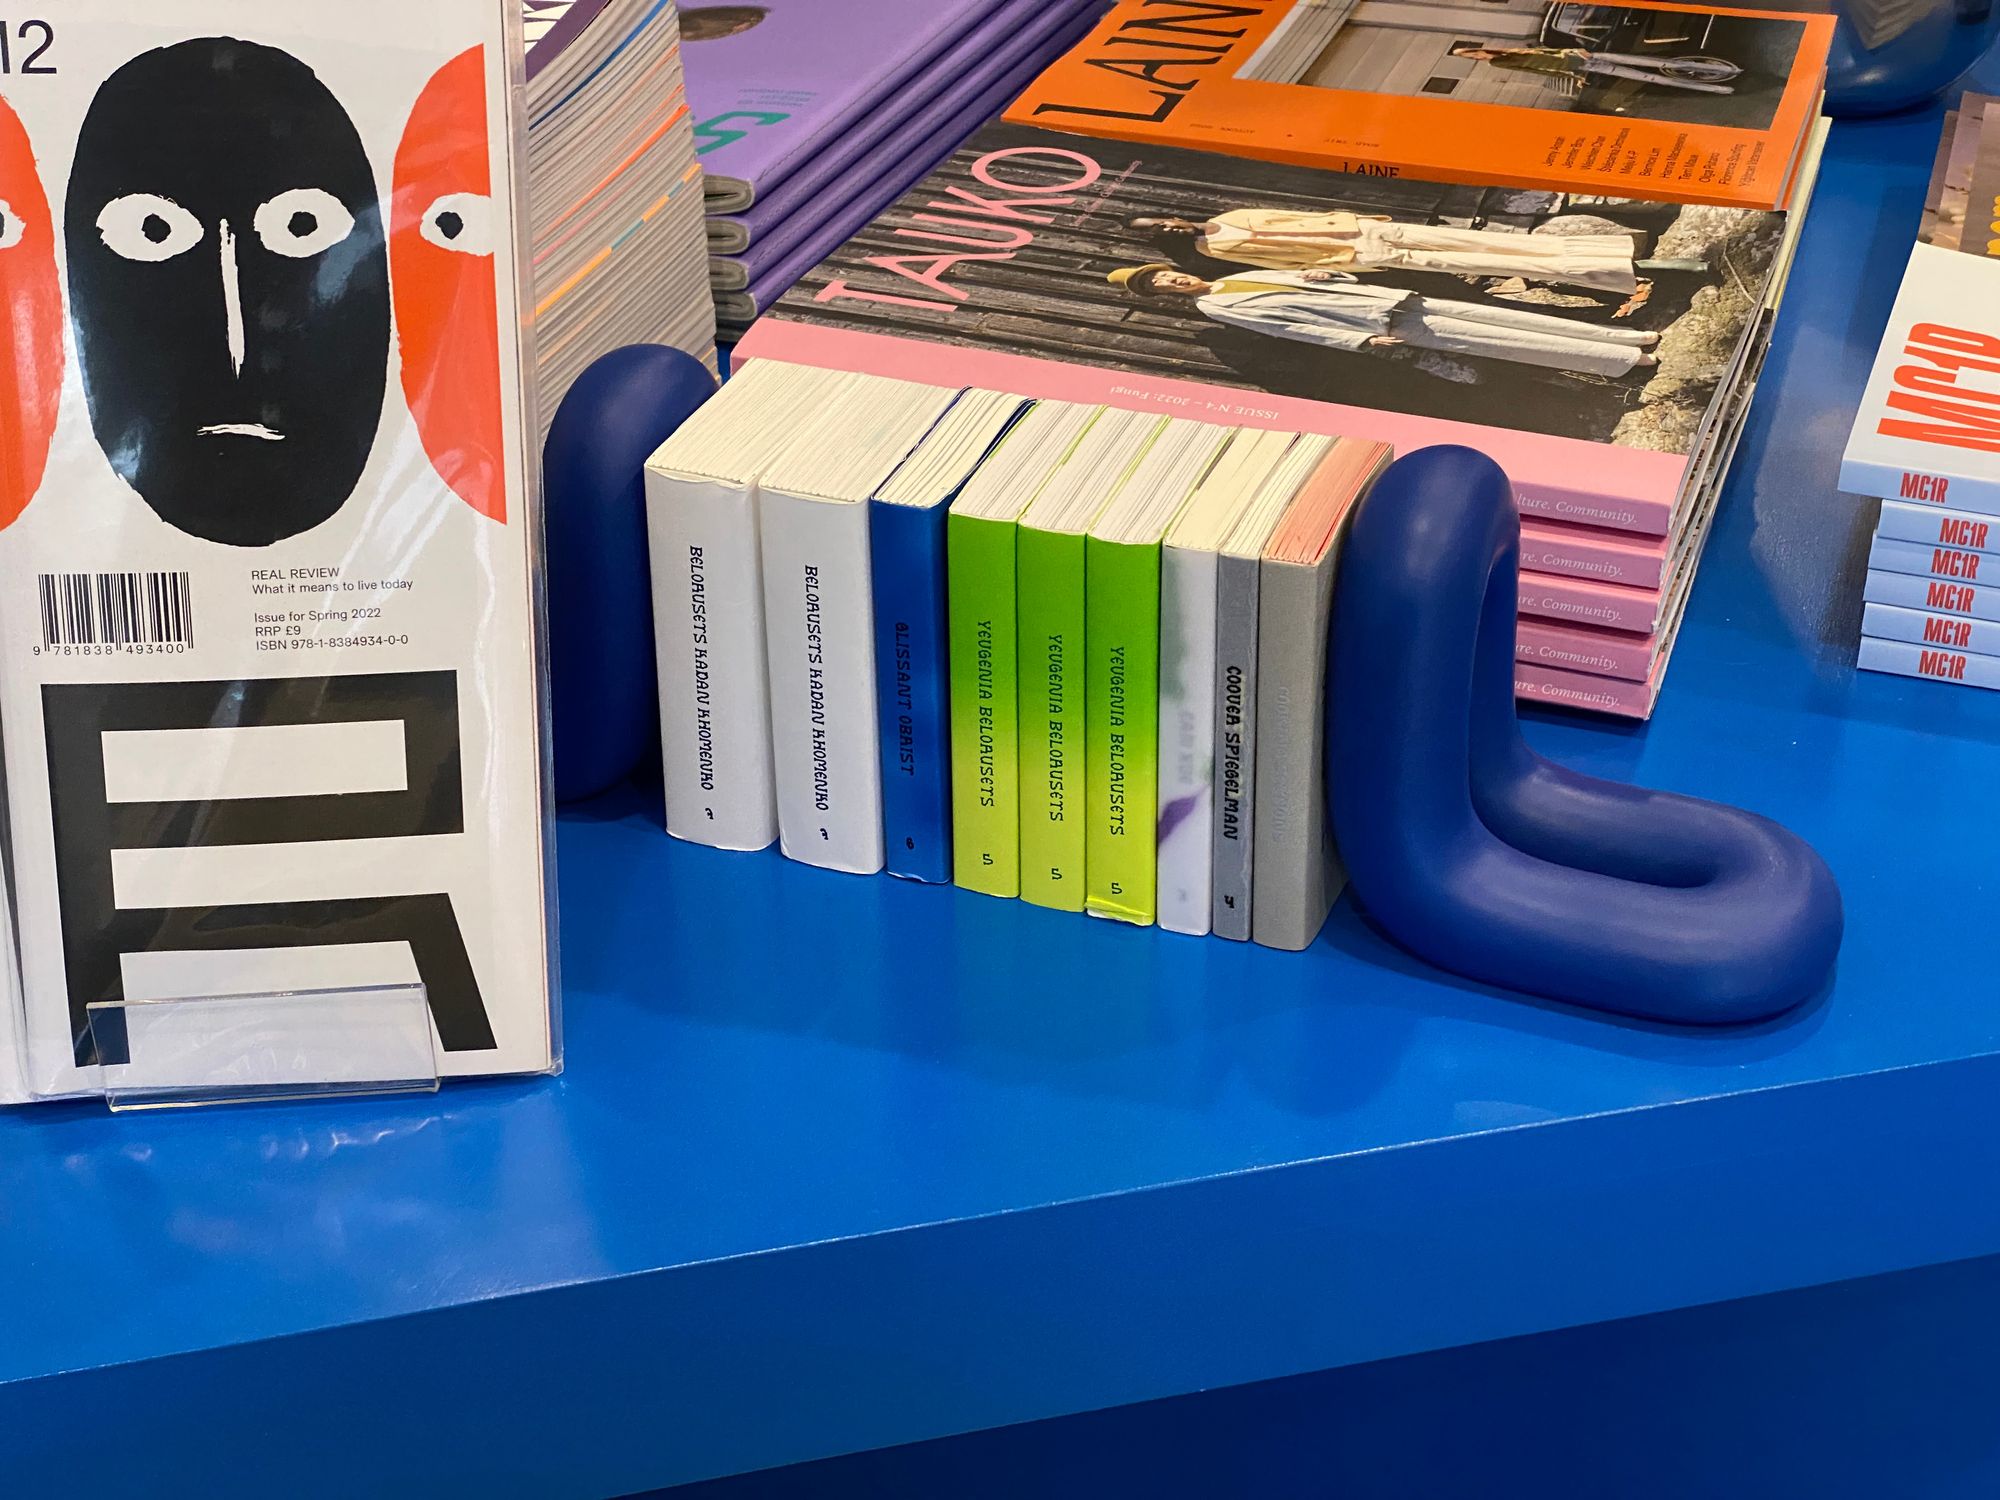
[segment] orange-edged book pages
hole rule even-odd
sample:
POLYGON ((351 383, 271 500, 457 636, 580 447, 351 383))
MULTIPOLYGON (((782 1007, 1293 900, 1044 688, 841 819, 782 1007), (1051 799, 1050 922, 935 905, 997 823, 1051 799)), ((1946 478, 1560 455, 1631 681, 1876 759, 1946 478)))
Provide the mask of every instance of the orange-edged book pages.
POLYGON ((1835 21, 1825 16, 1654 4, 1605 5, 1508 0, 1119 0, 1089 37, 1047 70, 1005 114, 1010 122, 1150 144, 1183 146, 1347 172, 1769 209, 1785 206, 1797 156, 1818 106, 1835 21))

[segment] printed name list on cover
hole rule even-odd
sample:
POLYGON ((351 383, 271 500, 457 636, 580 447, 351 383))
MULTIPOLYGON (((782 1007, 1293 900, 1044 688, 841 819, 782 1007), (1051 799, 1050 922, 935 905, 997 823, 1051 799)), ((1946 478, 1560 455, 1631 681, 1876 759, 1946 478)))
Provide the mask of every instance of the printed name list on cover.
POLYGON ((1044 73, 1006 113, 1011 122, 1148 143, 1194 147, 1355 173, 1601 193, 1642 193, 1683 201, 1775 209, 1786 204, 1818 104, 1833 27, 1832 17, 1659 4, 1459 3, 1443 0, 1356 5, 1350 0, 1121 0, 1086 39, 1044 73))

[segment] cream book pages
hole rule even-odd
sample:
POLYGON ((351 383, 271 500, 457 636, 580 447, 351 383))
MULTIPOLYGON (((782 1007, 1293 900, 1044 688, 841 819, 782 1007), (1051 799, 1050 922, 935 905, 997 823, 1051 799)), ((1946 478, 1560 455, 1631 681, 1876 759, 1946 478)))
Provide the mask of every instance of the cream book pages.
POLYGON ((1159 926, 1178 933, 1205 936, 1212 928, 1216 746, 1217 566, 1219 548, 1240 514, 1299 436, 1290 432, 1240 430, 1168 534, 1162 547, 1157 897, 1159 926))
POLYGON ((1216 758, 1212 931, 1219 936, 1245 942, 1252 936, 1254 916, 1257 739, 1259 691, 1259 589, 1263 551, 1285 510, 1336 439, 1307 433, 1288 448, 1220 546, 1217 567, 1215 712, 1216 758))
POLYGON ((804 406, 792 439, 760 478, 760 532, 766 587, 766 637, 769 660, 773 760, 781 848, 793 859, 851 873, 873 873, 884 867, 879 726, 876 711, 874 622, 868 501, 923 439, 957 394, 953 390, 867 376, 843 376, 839 394, 804 406))

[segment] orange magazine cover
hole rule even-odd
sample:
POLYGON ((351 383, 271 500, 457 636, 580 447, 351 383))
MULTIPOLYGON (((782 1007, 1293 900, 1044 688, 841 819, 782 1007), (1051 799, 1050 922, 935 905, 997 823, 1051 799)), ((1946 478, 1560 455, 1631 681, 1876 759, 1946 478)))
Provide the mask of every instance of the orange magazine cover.
POLYGON ((1801 146, 1818 108, 1834 21, 1828 16, 1652 4, 1608 5, 1522 0, 1119 0, 1092 34, 1049 68, 1005 114, 1010 122, 1147 143, 1190 147, 1349 172, 1770 208, 1786 204, 1801 146))

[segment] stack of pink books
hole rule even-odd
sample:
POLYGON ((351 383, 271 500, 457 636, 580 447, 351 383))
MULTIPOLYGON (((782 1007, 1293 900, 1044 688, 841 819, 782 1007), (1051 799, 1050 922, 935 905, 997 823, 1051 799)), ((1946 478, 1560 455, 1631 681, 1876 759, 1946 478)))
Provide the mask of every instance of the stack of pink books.
POLYGON ((1749 370, 1688 471, 1701 478, 1671 499, 1663 494, 1616 503, 1601 496, 1526 502, 1523 507, 1516 682, 1520 697, 1636 718, 1649 718, 1664 679, 1724 478, 1728 468, 1764 345, 1760 337, 1746 353, 1749 370))

